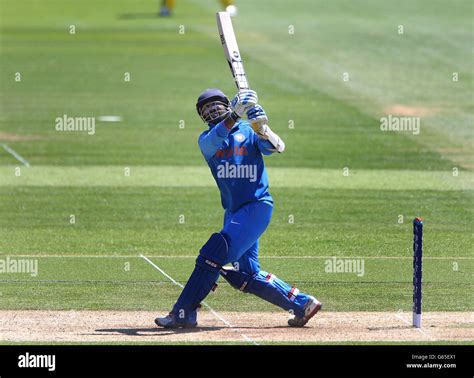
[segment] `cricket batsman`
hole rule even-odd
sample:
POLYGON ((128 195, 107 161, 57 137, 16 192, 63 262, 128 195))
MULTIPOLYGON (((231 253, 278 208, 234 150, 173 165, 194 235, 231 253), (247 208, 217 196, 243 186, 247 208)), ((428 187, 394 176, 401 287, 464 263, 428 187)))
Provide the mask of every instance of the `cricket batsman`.
POLYGON ((303 293, 270 273, 261 270, 258 258, 259 239, 269 225, 273 208, 273 200, 270 194, 267 174, 262 156, 284 151, 285 146, 281 138, 268 127, 268 119, 264 110, 258 103, 257 93, 252 90, 242 90, 230 101, 223 92, 217 89, 207 89, 198 98, 196 106, 198 114, 209 127, 199 137, 199 146, 220 191, 222 205, 225 211, 223 228, 210 236, 209 240, 203 245, 196 260, 195 268, 171 312, 165 317, 157 317, 154 322, 159 326, 167 328, 191 328, 197 326, 197 312, 201 302, 216 286, 220 274, 233 287, 243 292, 253 294, 295 315, 287 321, 290 327, 302 327, 323 307, 315 297, 303 293), (233 268, 223 267, 232 262, 233 268), (242 116, 247 116, 248 122, 243 120, 242 116))

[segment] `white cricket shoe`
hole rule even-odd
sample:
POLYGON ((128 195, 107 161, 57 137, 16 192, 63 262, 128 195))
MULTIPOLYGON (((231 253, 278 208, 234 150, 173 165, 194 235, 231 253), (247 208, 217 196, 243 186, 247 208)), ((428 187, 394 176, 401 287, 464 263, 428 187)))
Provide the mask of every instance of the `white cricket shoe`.
POLYGON ((307 303, 306 303, 304 308, 305 312, 305 314, 303 318, 295 316, 292 318, 288 320, 288 325, 292 327, 302 327, 322 308, 322 304, 315 298, 311 296, 310 295, 307 303))
POLYGON ((179 320, 178 319, 175 314, 174 315, 171 311, 167 316, 163 317, 157 317, 155 320, 155 324, 158 326, 166 328, 195 328, 197 325, 197 321, 192 321, 192 320, 187 322, 179 320))

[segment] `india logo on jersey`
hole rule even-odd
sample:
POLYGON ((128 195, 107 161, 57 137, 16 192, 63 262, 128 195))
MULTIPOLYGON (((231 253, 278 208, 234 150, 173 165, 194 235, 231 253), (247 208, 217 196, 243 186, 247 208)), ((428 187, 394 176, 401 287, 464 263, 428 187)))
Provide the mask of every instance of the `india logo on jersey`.
POLYGON ((238 142, 240 143, 244 141, 245 140, 245 136, 241 133, 237 133, 235 134, 234 135, 234 139, 238 142))

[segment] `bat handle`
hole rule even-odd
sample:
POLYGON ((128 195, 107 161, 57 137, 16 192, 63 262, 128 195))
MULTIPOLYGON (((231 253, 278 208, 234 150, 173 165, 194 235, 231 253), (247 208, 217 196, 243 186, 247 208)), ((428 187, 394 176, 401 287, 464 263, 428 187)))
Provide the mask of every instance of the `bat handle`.
POLYGON ((257 132, 258 132, 258 130, 262 127, 267 126, 267 125, 266 121, 264 124, 264 122, 256 121, 257 122, 252 122, 251 125, 254 131, 257 132))

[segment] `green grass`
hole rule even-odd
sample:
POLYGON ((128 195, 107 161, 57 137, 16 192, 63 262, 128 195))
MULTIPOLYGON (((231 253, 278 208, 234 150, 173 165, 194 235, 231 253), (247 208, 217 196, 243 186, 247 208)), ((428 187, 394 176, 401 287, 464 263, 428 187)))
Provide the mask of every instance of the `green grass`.
MULTIPOLYGON (((141 252, 147 256, 169 256, 154 258, 155 263, 176 279, 184 283, 193 267, 196 250, 220 224, 222 215, 214 188, 107 188, 102 187, 84 188, 54 187, 55 197, 49 197, 50 187, 22 187, 14 190, 14 196, 9 202, 5 201, 12 189, 0 189, 5 217, 0 221, 2 232, 0 250, 11 255, 58 255, 58 257, 39 257, 40 273, 37 277, 8 277, 2 288, 2 303, 5 308, 104 309, 166 309, 170 307, 180 290, 138 256, 141 252), (123 271, 126 261, 133 262, 130 272, 123 271), (97 258, 88 256, 115 255, 120 258, 97 258), (76 215, 76 224, 69 223, 69 214, 76 215), (185 224, 179 224, 179 214, 185 215, 185 224), (24 294, 18 299, 17 294, 22 288, 24 294), (75 260, 74 255, 84 255, 75 260)), ((464 209, 465 197, 463 191, 392 191, 326 190, 274 189, 277 205, 271 226, 261 241, 262 267, 297 285, 303 290, 318 294, 329 310, 409 310, 411 301, 411 219, 416 212, 426 215, 424 293, 426 310, 472 310, 472 275, 474 264, 471 252, 472 240, 469 234, 471 211, 464 209), (325 262, 329 256, 364 258, 364 275, 325 273, 325 262), (404 215, 408 223, 398 224, 398 214, 404 215), (288 223, 289 214, 294 216, 294 223, 288 223), (418 205, 420 196, 424 197, 423 206, 418 205), (435 300, 442 296, 444 301, 435 300)), ((222 288, 210 301, 218 309, 243 310, 270 310, 274 308, 251 296, 245 296, 223 283, 222 288)))
MULTIPOLYGON (((147 187, 214 187, 215 183, 206 166, 96 166, 78 166, 74 167, 54 166, 39 166, 34 169, 20 169, 19 174, 16 166, 5 166, 0 168, 1 186, 67 186, 76 187, 80 186, 147 187)), ((463 172, 459 175, 455 175, 450 171, 394 170, 347 170, 341 169, 287 168, 268 168, 271 179, 272 188, 278 187, 332 189, 383 190, 436 190, 440 191, 455 190, 470 190, 474 177, 473 172, 463 172)))
MULTIPOLYGON (((275 205, 273 221, 261 241, 262 268, 298 285, 302 290, 316 294, 330 311, 409 311, 412 302, 411 221, 415 216, 425 217, 424 284, 424 308, 428 311, 473 311, 473 252, 472 55, 472 7, 469 1, 444 2, 428 0, 385 2, 366 0, 343 1, 254 2, 241 0, 235 26, 251 85, 257 90, 274 129, 286 140, 287 152, 266 159, 275 205), (385 109, 396 104, 424 109, 420 135, 379 131, 385 109), (364 258, 365 275, 326 273, 323 265, 329 256, 364 258), (452 82, 452 72, 459 72, 460 81, 452 82), (402 36, 396 32, 400 23, 406 30, 402 36), (295 35, 288 34, 288 25, 295 26, 295 35), (341 79, 345 71, 351 76, 347 83, 341 79), (343 176, 343 168, 348 167, 351 175, 343 176)), ((223 224, 219 196, 195 140, 204 127, 195 113, 194 102, 200 91, 210 86, 223 88, 230 96, 235 91, 217 35, 214 16, 218 6, 216 0, 179 2, 173 19, 156 18, 157 1, 96 0, 68 1, 1 0, 0 5, 0 145, 5 143, 31 163, 31 168, 22 167, 19 178, 14 168, 21 165, 12 155, 0 148, 0 257, 24 255, 39 259, 39 276, 0 274, 0 309, 82 309, 169 310, 180 290, 138 256, 146 255, 181 283, 186 281, 200 246, 223 224), (55 117, 121 115, 123 122, 97 123, 96 134, 55 132, 55 117), (131 167, 131 177, 123 177, 124 167, 131 167), (124 72, 131 73, 131 82, 123 82, 124 72), (68 34, 70 24, 76 25, 76 35, 68 34), (22 82, 14 82, 15 72, 21 72, 22 82), (180 24, 185 26, 185 35, 178 34, 180 24), (185 224, 179 224, 179 215, 185 215, 185 224), (77 223, 68 222, 73 213, 77 223)), ((276 309, 252 296, 239 293, 223 282, 208 302, 217 310, 268 311, 276 309)))
MULTIPOLYGON (((149 1, 102 1, 98 9, 93 1, 74 2, 50 1, 40 3, 27 1, 2 1, 2 72, 2 130, 37 137, 35 141, 15 142, 16 150, 27 157, 32 164, 87 165, 105 164, 152 165, 202 164, 195 138, 202 129, 193 106, 198 92, 212 85, 234 92, 218 40, 213 13, 194 2, 181 6, 178 17, 168 20, 153 18, 124 19, 119 16, 126 13, 149 13, 156 10, 149 1), (90 116, 117 113, 125 120, 119 124, 99 124, 95 135, 61 133, 54 130, 54 119, 65 114, 90 116), (22 72, 22 82, 13 81, 14 72, 22 72), (123 82, 123 72, 131 72, 131 82, 123 82), (76 35, 68 34, 70 24, 77 25, 76 35), (187 28, 184 36, 177 33, 180 24, 187 28), (186 129, 178 129, 180 119, 186 122, 186 129)), ((469 2, 460 2, 448 9, 454 13, 449 33, 433 27, 427 37, 426 22, 446 24, 443 14, 425 15, 424 8, 432 2, 418 1, 418 7, 401 8, 394 5, 383 11, 392 15, 380 28, 382 9, 373 2, 359 2, 365 11, 364 20, 355 15, 356 26, 340 17, 340 4, 326 5, 312 1, 298 2, 293 11, 295 17, 287 17, 284 2, 260 2, 263 18, 250 1, 241 3, 243 17, 236 22, 247 68, 275 127, 287 141, 288 149, 284 159, 271 159, 271 165, 293 167, 355 168, 386 168, 443 170, 452 168, 453 163, 426 145, 431 139, 431 121, 418 137, 379 131, 380 110, 375 116, 366 110, 374 105, 373 98, 359 98, 364 92, 341 82, 342 69, 348 69, 356 77, 364 73, 372 76, 358 78, 354 84, 372 87, 374 80, 378 84, 370 94, 378 99, 398 93, 406 100, 404 91, 422 88, 423 93, 437 93, 444 107, 451 109, 451 105, 469 107, 470 76, 469 59, 463 55, 452 54, 453 44, 469 45, 469 27, 462 33, 463 22, 468 22, 469 2), (451 57, 442 67, 430 67, 432 57, 421 55, 424 65, 400 64, 400 53, 412 56, 421 42, 409 36, 417 33, 436 42, 437 53, 451 57), (406 11, 429 20, 419 25, 410 25, 403 46, 398 46, 395 20, 405 20, 406 11), (448 80, 442 88, 425 87, 420 84, 439 82, 441 70, 447 70, 448 80), (461 68, 463 80, 454 86, 449 77, 450 71, 461 68), (298 21, 294 35, 287 35, 288 24, 294 19, 298 21), (404 81, 422 74, 428 76, 420 83, 404 81), (390 72, 410 73, 403 82, 390 72), (377 46, 392 46, 393 51, 372 51, 377 46), (353 97, 365 103, 359 109, 352 102, 353 97), (338 94, 326 93, 328 87, 340 90, 338 94), (381 35, 371 36, 370 27, 380 31, 381 35), (287 129, 289 119, 295 122, 294 130, 287 129), (341 67, 341 62, 349 62, 356 66, 341 67), (363 20, 365 28, 353 33, 363 20), (330 83, 318 79, 329 74, 330 83), (361 39, 367 48, 361 50, 361 39)), ((459 129, 468 129, 468 116, 456 121, 459 129)), ((0 159, 6 163, 14 163, 12 157, 5 154, 0 159)), ((349 14, 362 13, 355 4, 349 14)), ((458 45, 454 51, 464 51, 458 45)))
MULTIPOLYGON (((216 188, 166 188, 54 187, 54 196, 50 196, 51 187, 14 187, 0 189, 2 217, 0 221, 1 228, 0 251, 10 254, 26 253, 45 254, 138 254, 195 255, 210 233, 221 228, 222 213, 216 188), (75 215, 75 224, 70 223, 70 214, 75 215), (184 215, 184 224, 179 223, 180 215, 184 215)), ((472 237, 470 233, 472 209, 464 206, 470 199, 463 191, 395 191, 276 188, 272 191, 276 204, 271 225, 262 238, 262 255, 361 256, 411 256, 411 218, 421 213, 426 218, 425 241, 425 256, 472 256, 472 237), (398 224, 399 214, 404 217, 403 224, 398 224), (290 224, 290 214, 295 220, 290 224)))
MULTIPOLYGON (((171 307, 181 290, 140 257, 85 257, 37 257, 39 274, 34 277, 28 274, 10 274, 7 280, 2 281, 2 309, 49 309, 53 310, 74 309, 113 310, 154 310, 165 311, 171 307)), ((388 260, 371 258, 364 258, 364 275, 328 273, 324 270, 326 259, 299 259, 294 257, 261 258, 262 266, 269 271, 278 273, 281 278, 288 280, 303 290, 316 294, 325 304, 325 309, 329 311, 409 311, 411 303, 411 261, 407 259, 388 260)), ((451 260, 428 260, 424 261, 424 299, 426 311, 469 311, 472 307, 470 301, 460 301, 455 293, 468 291, 472 287, 470 276, 474 265, 472 260, 459 260, 459 271, 453 271, 451 260), (438 297, 444 297, 444 301, 437 301, 438 297)), ((206 299, 213 308, 222 311, 275 311, 276 308, 250 295, 245 295, 234 290, 223 281, 217 291, 206 299)), ((181 258, 169 256, 165 257, 149 257, 153 262, 179 282, 184 283, 194 264, 194 257, 181 258)))

